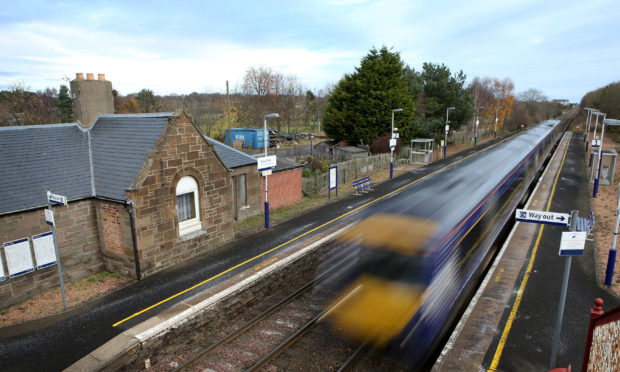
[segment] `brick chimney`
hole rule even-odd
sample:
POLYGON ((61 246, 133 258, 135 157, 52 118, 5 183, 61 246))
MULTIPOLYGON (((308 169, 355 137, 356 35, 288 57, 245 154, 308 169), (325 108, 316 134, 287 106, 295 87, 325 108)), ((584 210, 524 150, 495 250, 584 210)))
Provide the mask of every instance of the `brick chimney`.
POLYGON ((114 114, 114 101, 112 91, 112 82, 105 80, 105 74, 99 74, 96 81, 93 73, 86 73, 86 80, 83 73, 76 73, 76 79, 70 82, 71 87, 71 91, 74 96, 73 103, 73 109, 74 117, 86 128, 90 127, 99 114, 114 114))

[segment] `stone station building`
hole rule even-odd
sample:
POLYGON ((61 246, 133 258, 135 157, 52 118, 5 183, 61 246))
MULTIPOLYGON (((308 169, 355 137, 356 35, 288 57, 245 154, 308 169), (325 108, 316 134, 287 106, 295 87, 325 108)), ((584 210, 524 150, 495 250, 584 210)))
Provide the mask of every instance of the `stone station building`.
MULTIPOLYGON (((65 281, 70 282, 104 270, 143 277, 207 252, 234 236, 233 225, 235 219, 241 219, 263 212, 261 180, 255 158, 201 135, 188 115, 181 111, 174 113, 99 115, 92 125, 86 128, 78 124, 63 124, 0 128, 0 167, 3 175, 0 179, 0 242, 5 243, 0 259, 4 280, 0 281, 0 308, 18 302, 59 284, 56 265, 38 269, 32 236, 52 230, 46 223, 43 209, 47 207, 46 188, 53 193, 68 196, 68 206, 53 206, 61 262, 65 281), (29 251, 23 250, 23 258, 31 257, 33 270, 12 276, 6 243, 28 238, 29 251)), ((286 193, 302 194, 300 188, 286 193)), ((293 166, 292 171, 301 172, 293 166)))

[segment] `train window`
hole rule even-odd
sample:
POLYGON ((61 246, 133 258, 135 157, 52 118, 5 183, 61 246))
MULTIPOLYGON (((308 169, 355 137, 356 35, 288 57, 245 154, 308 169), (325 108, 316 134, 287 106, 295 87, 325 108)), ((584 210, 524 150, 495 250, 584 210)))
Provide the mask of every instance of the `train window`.
POLYGON ((425 258, 421 257, 398 254, 390 251, 375 249, 362 249, 361 257, 361 268, 364 273, 380 277, 385 279, 410 283, 422 283, 426 281, 427 263, 425 258))

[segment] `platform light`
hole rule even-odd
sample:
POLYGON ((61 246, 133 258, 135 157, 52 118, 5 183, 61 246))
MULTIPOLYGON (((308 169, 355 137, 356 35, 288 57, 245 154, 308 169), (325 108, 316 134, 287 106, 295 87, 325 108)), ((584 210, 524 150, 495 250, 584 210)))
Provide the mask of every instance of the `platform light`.
MULTIPOLYGON (((272 113, 270 114, 264 115, 264 137, 265 157, 268 157, 268 152, 269 134, 267 130, 267 118, 278 118, 280 114, 276 113, 272 113)), ((266 174, 264 175, 265 181, 265 201, 264 205, 265 211, 265 228, 269 228, 269 214, 268 191, 268 175, 266 174)))
MULTIPOLYGON (((392 115, 391 126, 391 136, 390 140, 394 139, 394 130, 395 132, 394 123, 394 113, 397 112, 401 112, 403 111, 402 107, 397 109, 393 109, 391 115, 392 115)), ((390 146, 391 159, 390 164, 390 179, 394 178, 393 177, 393 156, 394 148, 390 146)))

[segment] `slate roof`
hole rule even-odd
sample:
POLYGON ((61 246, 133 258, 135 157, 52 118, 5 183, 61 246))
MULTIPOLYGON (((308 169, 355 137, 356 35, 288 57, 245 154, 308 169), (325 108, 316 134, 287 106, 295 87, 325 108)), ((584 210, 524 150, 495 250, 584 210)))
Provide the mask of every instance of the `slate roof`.
POLYGON ((67 196, 69 201, 93 197, 97 197, 121 201, 126 199, 125 189, 129 187, 145 161, 147 151, 151 150, 165 128, 173 112, 152 114, 100 115, 89 129, 82 128, 78 123, 26 126, 0 127, 0 195, 0 215, 47 206, 45 189, 49 188, 53 193, 67 196))
MULTIPOLYGON (((0 215, 47 206, 45 189, 49 188, 53 193, 67 196, 69 201, 93 197, 122 201, 126 199, 125 189, 129 188, 145 161, 147 152, 152 149, 166 127, 173 112, 146 114, 115 114, 99 115, 91 127, 86 129, 76 123, 27 126, 0 127, 0 207, 0 215)), ((205 137, 227 168, 231 169, 257 163, 256 158, 221 143, 209 137, 205 137)))
POLYGON ((91 190, 87 132, 77 124, 56 124, 52 125, 8 127, 0 127, 0 195, 0 214, 10 213, 47 205, 47 201, 45 189, 48 188, 54 193, 67 196, 68 200, 75 200, 90 196, 91 190))
POLYGON ((243 152, 233 148, 205 135, 205 139, 214 146, 214 149, 217 154, 224 163, 227 168, 232 169, 257 163, 257 161, 254 157, 243 152))
POLYGON ((165 128, 169 119, 175 113, 167 112, 165 113, 117 115, 119 114, 99 115, 91 128, 95 189, 96 196, 118 200, 126 200, 125 190, 129 187, 145 161, 147 151, 151 150, 165 128))

